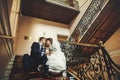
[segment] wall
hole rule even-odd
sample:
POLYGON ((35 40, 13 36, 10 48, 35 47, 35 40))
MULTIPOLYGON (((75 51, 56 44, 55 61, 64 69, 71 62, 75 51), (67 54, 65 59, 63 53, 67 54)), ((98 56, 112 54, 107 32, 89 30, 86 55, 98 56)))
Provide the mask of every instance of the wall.
POLYGON ((107 43, 104 44, 106 48, 109 52, 111 57, 116 64, 120 64, 120 58, 119 60, 120 56, 120 28, 105 42, 107 43))
POLYGON ((50 37, 54 38, 55 39, 57 38, 57 34, 66 35, 70 36, 69 35, 69 29, 65 27, 69 27, 67 25, 58 23, 45 20, 35 18, 31 17, 23 16, 19 23, 18 29, 18 33, 16 45, 15 53, 19 55, 22 55, 26 53, 30 53, 30 49, 32 44, 34 41, 38 41, 39 37, 43 36, 50 37), (31 40, 24 40, 24 36, 30 36, 32 37, 31 40))
POLYGON ((109 51, 113 51, 119 49, 120 49, 120 44, 119 46, 120 42, 120 28, 107 40, 105 44, 104 44, 107 50, 109 51))
POLYGON ((115 50, 110 52, 109 53, 112 59, 116 64, 120 64, 120 58, 119 60, 120 56, 120 49, 117 49, 119 50, 115 50))

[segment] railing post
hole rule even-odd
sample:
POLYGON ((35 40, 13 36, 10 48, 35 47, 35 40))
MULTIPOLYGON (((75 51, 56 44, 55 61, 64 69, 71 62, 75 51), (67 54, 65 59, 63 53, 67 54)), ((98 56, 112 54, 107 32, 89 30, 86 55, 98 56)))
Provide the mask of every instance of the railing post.
POLYGON ((112 64, 109 63, 108 56, 109 56, 106 50, 105 49, 102 41, 99 42, 100 48, 102 51, 102 52, 106 66, 107 71, 107 75, 109 79, 110 80, 111 80, 110 71, 110 66, 108 66, 112 64))
MULTIPOLYGON (((109 53, 108 53, 108 51, 105 49, 105 46, 104 46, 102 41, 99 42, 100 48, 102 50, 102 54, 103 54, 104 60, 106 65, 106 69, 107 69, 107 75, 108 75, 108 78, 109 80, 112 80, 112 77, 114 77, 115 78, 114 74, 115 74, 115 71, 117 71, 117 70, 115 70, 115 68, 113 67, 113 64, 116 68, 120 69, 119 67, 116 67, 117 66, 112 60, 110 57, 109 53), (115 70, 115 71, 114 70, 115 70)), ((119 75, 119 73, 116 72, 117 73, 117 75, 119 75)), ((118 76, 117 76, 118 77, 118 76)))

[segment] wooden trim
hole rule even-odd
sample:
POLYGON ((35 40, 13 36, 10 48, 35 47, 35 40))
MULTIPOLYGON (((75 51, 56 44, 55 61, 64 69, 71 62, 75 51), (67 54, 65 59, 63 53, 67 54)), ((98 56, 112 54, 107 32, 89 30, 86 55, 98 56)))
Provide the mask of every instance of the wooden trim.
POLYGON ((62 35, 58 34, 57 37, 58 41, 66 41, 68 37, 67 35, 62 35))
POLYGON ((9 19, 8 9, 7 2, 3 0, 1 2, 2 6, 1 4, 1 10, 2 22, 3 20, 2 24, 4 29, 4 33, 8 35, 11 35, 11 31, 9 19))
MULTIPOLYGON (((99 45, 94 44, 82 43, 69 42, 65 42, 65 43, 77 45, 90 47, 99 47, 99 45)), ((59 42, 63 42, 65 41, 61 41, 59 42)))
POLYGON ((0 38, 9 39, 13 39, 14 37, 2 35, 0 35, 0 38))

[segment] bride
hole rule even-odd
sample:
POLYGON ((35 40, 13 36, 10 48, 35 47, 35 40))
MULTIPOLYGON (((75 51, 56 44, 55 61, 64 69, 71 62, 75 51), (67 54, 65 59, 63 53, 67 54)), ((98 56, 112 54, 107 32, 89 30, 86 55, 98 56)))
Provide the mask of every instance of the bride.
POLYGON ((46 65, 50 66, 48 68, 50 69, 47 71, 56 72, 60 72, 66 70, 66 59, 64 54, 61 50, 59 42, 57 40, 55 41, 54 42, 52 38, 47 38, 46 41, 46 52, 48 60, 46 64, 46 65))

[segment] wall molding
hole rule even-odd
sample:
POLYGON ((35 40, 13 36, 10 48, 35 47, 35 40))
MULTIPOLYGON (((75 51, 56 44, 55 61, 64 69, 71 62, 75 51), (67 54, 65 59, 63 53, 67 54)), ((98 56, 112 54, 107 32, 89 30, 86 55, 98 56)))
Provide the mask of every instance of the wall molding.
POLYGON ((120 56, 120 49, 116 49, 118 50, 110 51, 109 54, 111 57, 120 56))

